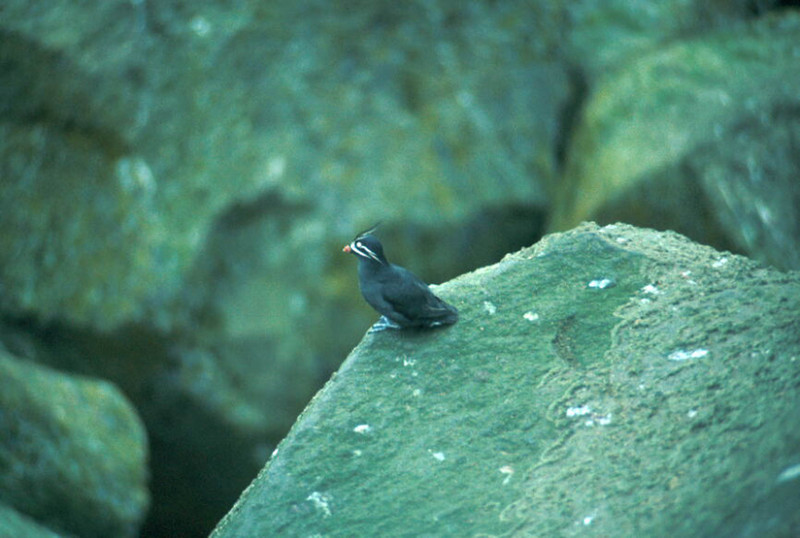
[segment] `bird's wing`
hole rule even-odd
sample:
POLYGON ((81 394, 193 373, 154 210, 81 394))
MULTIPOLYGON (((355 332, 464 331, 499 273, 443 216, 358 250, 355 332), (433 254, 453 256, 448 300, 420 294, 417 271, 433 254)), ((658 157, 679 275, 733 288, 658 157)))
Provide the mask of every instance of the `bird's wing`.
POLYGON ((396 265, 394 269, 398 276, 383 287, 383 297, 393 308, 396 312, 411 320, 433 316, 450 311, 450 307, 440 299, 434 295, 425 282, 409 271, 396 265))

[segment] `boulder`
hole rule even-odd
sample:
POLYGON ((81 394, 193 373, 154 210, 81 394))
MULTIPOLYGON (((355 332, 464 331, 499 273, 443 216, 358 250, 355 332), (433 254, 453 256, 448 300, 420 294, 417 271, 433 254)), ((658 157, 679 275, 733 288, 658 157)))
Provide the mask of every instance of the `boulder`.
POLYGON ((330 256, 323 232, 346 235, 381 218, 433 228, 467 223, 489 209, 526 207, 532 212, 541 211, 547 198, 540 180, 553 171, 553 150, 566 80, 563 69, 525 39, 525 25, 504 26, 503 20, 526 19, 532 8, 521 2, 509 13, 498 13, 478 3, 464 13, 457 5, 426 8, 365 4, 354 18, 350 10, 317 0, 317 16, 307 17, 309 5, 264 9, 259 2, 244 2, 232 11, 209 3, 184 8, 172 2, 152 3, 111 0, 98 9, 58 0, 43 8, 18 0, 4 4, 0 33, 3 91, 0 96, 0 167, 5 183, 0 203, 0 226, 9 231, 0 241, 0 307, 8 313, 109 331, 138 322, 165 331, 192 326, 198 310, 210 317, 219 295, 239 292, 226 286, 231 278, 271 278, 282 316, 265 316, 259 331, 283 336, 281 319, 299 319, 308 311, 306 276, 318 276, 330 256), (227 257, 244 239, 272 239, 248 244, 252 257, 227 257), (286 308, 283 293, 300 296, 294 309, 286 308), (449 32, 451 45, 437 45, 441 32, 449 32), (213 232, 234 237, 222 244, 211 237, 213 232), (217 281, 195 280, 216 270, 217 281))
POLYGON ((796 238, 800 235, 800 189, 795 178, 798 165, 798 95, 795 89, 800 83, 800 14, 788 11, 670 43, 639 56, 599 80, 588 97, 570 145, 563 180, 554 201, 551 229, 567 229, 584 220, 617 221, 679 231, 702 243, 732 248, 780 268, 800 268, 800 252, 796 238))
POLYGON ((34 538, 59 538, 59 535, 9 507, 0 503, 0 536, 34 538))
MULTIPOLYGON (((353 234, 380 220, 389 255, 434 283, 492 261, 540 236, 551 194, 572 183, 561 181, 562 166, 584 148, 572 142, 572 128, 599 78, 669 44, 753 15, 752 1, 713 5, 701 2, 502 2, 361 3, 356 8, 318 0, 270 5, 259 2, 109 0, 97 5, 56 0, 45 3, 7 0, 0 9, 0 298, 0 331, 21 332, 19 354, 59 369, 112 380, 136 406, 150 436, 153 506, 145 535, 206 534, 284 434, 306 402, 350 350, 374 315, 357 293, 353 261, 339 252, 353 234)), ((727 194, 725 167, 708 167, 706 181, 730 216, 742 211, 727 194)), ((779 162, 791 164, 791 131, 785 130, 779 162)), ((772 208, 769 222, 786 223, 784 213, 772 208)), ((749 245, 770 234, 757 229, 749 245)))
POLYGON ((460 322, 448 329, 417 333, 390 331, 367 334, 327 385, 318 393, 255 480, 211 536, 215 538, 285 535, 518 535, 711 536, 787 536, 800 526, 797 452, 800 415, 800 274, 766 269, 745 258, 698 245, 681 236, 619 225, 600 228, 590 223, 566 233, 549 235, 537 244, 437 288, 438 293, 461 310, 460 322))
POLYGON ((14 0, 4 2, 0 19, 0 242, 0 322, 14 325, 47 349, 38 358, 52 366, 112 380, 136 403, 152 441, 153 503, 151 534, 174 535, 176 526, 205 535, 292 423, 297 413, 350 349, 373 314, 364 308, 347 317, 340 314, 360 304, 351 260, 341 254, 341 245, 360 229, 382 219, 392 243, 417 246, 393 251, 428 280, 438 280, 486 263, 537 237, 547 197, 542 179, 553 172, 555 143, 567 80, 563 68, 529 34, 525 21, 534 18, 556 36, 548 11, 521 1, 498 10, 478 2, 465 11, 459 3, 436 5, 364 4, 357 10, 319 0, 267 7, 261 2, 152 2, 112 0, 97 6, 57 0, 41 5, 14 0), (416 239, 436 238, 421 249, 416 239))
POLYGON ((570 2, 559 2, 563 15, 563 24, 566 31, 563 44, 565 56, 577 69, 589 88, 605 76, 626 66, 640 56, 663 48, 665 44, 684 40, 689 36, 706 33, 710 30, 735 26, 761 15, 780 4, 779 0, 759 0, 755 3, 744 0, 711 3, 700 0, 671 0, 655 3, 644 0, 608 0, 600 3, 589 0, 578 0, 570 2))
POLYGON ((85 537, 137 537, 149 505, 146 433, 138 416, 127 399, 110 383, 58 372, 0 351, 0 432, 0 499, 5 506, 0 516, 7 528, 32 526, 31 531, 11 536, 35 536, 36 525, 30 520, 55 532, 85 537))

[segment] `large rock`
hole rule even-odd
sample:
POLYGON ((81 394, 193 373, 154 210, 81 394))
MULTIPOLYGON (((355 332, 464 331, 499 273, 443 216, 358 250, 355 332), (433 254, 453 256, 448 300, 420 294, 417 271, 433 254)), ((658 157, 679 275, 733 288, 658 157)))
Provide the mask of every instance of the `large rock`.
POLYGON ((739 25, 668 44, 638 58, 600 80, 592 90, 571 143, 565 173, 553 213, 553 229, 567 229, 584 220, 622 221, 682 232, 703 243, 727 246, 782 268, 800 268, 799 225, 800 190, 795 173, 798 166, 798 113, 800 102, 796 89, 800 83, 800 13, 786 12, 746 25, 739 25))
POLYGON ((147 463, 150 477, 151 511, 143 530, 143 535, 178 533, 186 536, 205 535, 260 467, 293 418, 284 401, 272 400, 258 408, 210 351, 197 347, 184 347, 166 339, 148 338, 142 333, 117 333, 106 338, 56 327, 31 332, 30 326, 0 320, 0 341, 16 355, 83 374, 118 380, 117 384, 136 405, 138 414, 147 426, 150 452, 147 463))
MULTIPOLYGON (((177 314, 165 310, 181 289, 183 275, 194 260, 215 214, 234 200, 251 197, 263 186, 265 180, 249 172, 242 150, 244 118, 217 110, 230 110, 215 78, 200 87, 192 79, 202 67, 184 60, 195 33, 183 32, 184 45, 166 48, 153 27, 163 15, 144 4, 116 0, 98 8, 57 1, 44 8, 23 2, 5 3, 1 28, 3 75, 0 162, 5 180, 2 204, 2 227, 16 232, 2 236, 3 310, 107 330, 142 320, 160 327, 174 326, 177 314)), ((177 20, 171 20, 158 31, 178 32, 177 20)), ((170 7, 164 7, 165 17, 175 16, 170 7)), ((235 23, 225 29, 235 31, 235 23)))
POLYGON ((656 3, 645 0, 608 0, 601 2, 589 0, 560 1, 566 31, 563 45, 565 55, 587 81, 589 87, 609 73, 625 67, 638 56, 663 48, 665 43, 683 40, 688 36, 705 33, 711 29, 738 25, 741 21, 753 18, 780 4, 779 0, 709 2, 701 0, 668 0, 656 3))
MULTIPOLYGON (((13 357, 4 351, 0 351, 0 440, 0 499, 6 506, 0 514, 6 529, 33 525, 22 514, 53 530, 83 537, 137 537, 148 506, 147 476, 147 438, 139 418, 127 400, 109 383, 60 373, 13 357)), ((30 532, 13 536, 33 536, 33 527, 30 532)))
POLYGON ((763 269, 752 261, 695 244, 674 233, 661 233, 620 225, 601 228, 589 224, 568 233, 548 236, 538 244, 438 288, 437 292, 461 309, 461 321, 450 329, 422 333, 388 332, 367 335, 305 411, 256 480, 214 532, 214 538, 261 536, 519 535, 708 536, 789 536, 800 526, 797 452, 800 415, 800 274, 763 269))
POLYGON ((58 534, 36 523, 36 522, 3 504, 0 504, 0 536, 12 538, 14 537, 37 538, 59 538, 58 534))
POLYGON ((147 535, 205 534, 289 427, 297 413, 375 317, 357 294, 352 261, 338 250, 355 232, 380 220, 390 255, 434 282, 493 261, 539 236, 550 189, 558 189, 562 162, 571 148, 569 127, 595 77, 661 44, 707 28, 706 22, 742 18, 751 3, 744 0, 717 6, 676 0, 654 6, 646 2, 486 2, 362 3, 355 8, 318 0, 267 6, 257 0, 192 2, 110 0, 97 5, 56 0, 44 3, 7 0, 0 10, 0 324, 9 323, 47 349, 37 358, 56 367, 113 380, 136 405, 151 435, 154 507, 147 535))
POLYGON ((342 311, 359 303, 351 261, 338 250, 356 231, 384 218, 386 235, 409 245, 417 237, 436 236, 436 256, 427 248, 404 260, 433 281, 484 264, 537 235, 547 197, 541 181, 554 172, 555 147, 567 81, 564 70, 529 33, 525 21, 535 18, 553 39, 558 34, 549 10, 519 1, 498 10, 481 2, 414 5, 378 2, 353 8, 319 0, 265 7, 261 1, 184 3, 111 0, 98 6, 57 0, 43 4, 9 0, 0 9, 0 229, 0 314, 48 344, 46 363, 114 380, 139 407, 153 442, 154 517, 170 536, 177 525, 202 535, 224 512, 314 392, 345 355, 373 314, 364 309, 343 321, 342 311))
MULTIPOLYGON (((277 230, 295 239, 288 249, 279 241, 259 244, 271 269, 280 268, 281 288, 298 292, 292 276, 318 271, 320 254, 297 259, 293 253, 323 251, 322 229, 349 234, 359 225, 382 218, 437 225, 467 222, 488 207, 544 207, 545 193, 537 179, 552 173, 559 108, 566 79, 561 68, 523 38, 525 25, 503 26, 507 16, 478 3, 464 14, 456 4, 420 9, 367 3, 355 18, 350 9, 319 1, 317 17, 307 17, 309 4, 264 10, 258 2, 243 2, 233 12, 208 1, 185 9, 174 2, 147 3, 111 0, 98 9, 59 0, 44 8, 22 1, 5 2, 0 29, 3 91, 0 95, 0 162, 5 183, 0 204, 0 226, 10 231, 0 244, 3 290, 1 306, 5 311, 107 330, 140 322, 167 329, 185 325, 187 313, 212 285, 197 286, 187 274, 196 266, 249 270, 254 260, 226 260, 226 250, 208 252, 208 235, 224 213, 236 231, 258 222, 272 237, 277 230), (437 44, 441 30, 451 32, 451 45, 437 44)), ((521 2, 513 8, 513 19, 525 20, 532 8, 521 2)))

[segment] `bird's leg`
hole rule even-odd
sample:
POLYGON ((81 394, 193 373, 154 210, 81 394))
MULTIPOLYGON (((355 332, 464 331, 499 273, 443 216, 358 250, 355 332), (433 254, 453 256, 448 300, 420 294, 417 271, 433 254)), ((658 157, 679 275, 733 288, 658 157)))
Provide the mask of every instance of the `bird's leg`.
POLYGON ((369 329, 368 333, 373 333, 378 332, 389 329, 401 329, 402 327, 385 316, 381 316, 377 322, 369 329))

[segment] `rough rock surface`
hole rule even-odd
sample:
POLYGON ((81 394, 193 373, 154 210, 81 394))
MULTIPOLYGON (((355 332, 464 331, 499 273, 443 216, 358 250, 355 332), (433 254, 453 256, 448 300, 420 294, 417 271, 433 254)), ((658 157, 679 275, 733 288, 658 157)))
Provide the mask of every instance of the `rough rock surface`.
MULTIPOLYGON (((721 240, 785 268, 794 266, 796 148, 793 45, 797 17, 778 0, 505 1, 361 2, 354 6, 315 0, 276 4, 255 0, 109 0, 98 2, 4 0, 0 12, 0 341, 16 354, 65 371, 111 380, 132 400, 149 431, 152 505, 147 536, 206 535, 292 424, 297 413, 350 350, 373 315, 356 290, 352 261, 338 251, 355 232, 380 220, 390 256, 435 283, 492 261, 540 237, 552 198, 560 204, 584 158, 590 167, 597 165, 596 137, 629 147, 630 106, 642 114, 634 134, 653 125, 667 134, 699 131, 702 143, 676 171, 698 179, 725 232, 721 240), (681 130, 699 102, 708 114, 727 120, 727 109, 714 100, 720 86, 736 97, 722 146, 706 138, 708 123, 681 130), (618 104, 619 115, 596 115, 599 98, 618 104), (782 108, 774 97, 782 86, 789 93, 782 108), (738 97, 756 92, 753 111, 738 97)), ((693 222, 684 212, 655 212, 652 197, 668 201, 676 186, 667 180, 660 189, 642 188, 621 208, 642 207, 649 227, 680 228, 693 222)), ((720 230, 703 220, 700 231, 716 239, 720 230)), ((627 213, 577 216, 625 220, 627 213)), ((601 176, 598 191, 617 186, 601 176)))
POLYGON ((644 0, 608 0, 601 2, 590 0, 575 0, 570 2, 560 2, 563 13, 563 23, 566 28, 565 53, 571 63, 577 66, 591 88, 595 81, 626 66, 640 56, 663 48, 664 44, 685 39, 689 36, 705 33, 715 28, 736 25, 774 7, 779 0, 708 2, 700 0, 671 0, 655 3, 644 0))
POLYGON ((0 351, 0 499, 4 507, 0 513, 0 536, 35 536, 36 526, 29 518, 53 531, 84 537, 136 537, 146 514, 149 498, 147 487, 147 438, 139 418, 129 403, 113 385, 103 381, 91 380, 56 372, 0 351), (2 534, 14 528, 19 529, 20 534, 2 534), (21 531, 30 525, 30 531, 21 531))
POLYGON ((554 229, 567 229, 584 220, 621 221, 684 233, 703 243, 729 246, 780 268, 800 268, 800 209, 800 185, 796 180, 800 144, 798 87, 800 80, 800 13, 788 12, 746 25, 736 25, 673 42, 635 58, 598 81, 588 97, 571 143, 562 186, 556 198, 552 225, 554 229))
POLYGON ((100 9, 59 0, 44 7, 16 0, 3 4, 0 31, 3 91, 0 95, 0 165, 8 183, 0 200, 0 225, 18 232, 2 236, 0 266, 4 286, 0 304, 4 311, 108 329, 142 321, 166 329, 184 325, 193 300, 206 299, 190 277, 193 269, 231 265, 250 269, 252 260, 226 260, 224 251, 208 251, 208 236, 225 214, 237 232, 251 224, 290 232, 295 241, 287 252, 286 242, 261 243, 273 270, 282 269, 286 289, 303 293, 292 279, 320 269, 315 257, 296 261, 295 251, 318 251, 324 246, 319 231, 329 227, 348 232, 370 220, 399 218, 429 226, 467 221, 488 207, 511 205, 543 206, 545 194, 534 178, 551 172, 558 111, 564 84, 563 70, 519 35, 526 31, 521 23, 503 29, 495 19, 505 16, 477 3, 463 13, 454 7, 431 6, 431 12, 416 12, 410 7, 363 4, 358 12, 317 1, 318 16, 308 17, 306 4, 266 7, 260 2, 238 2, 235 10, 214 1, 184 6, 177 2, 152 3, 111 0, 100 9), (438 48, 433 39, 447 31, 449 43, 438 48), (518 118, 536 116, 538 121, 519 124, 518 118), (338 47, 340 40, 350 40, 351 47, 338 47), (497 35, 482 30, 497 26, 497 35), (496 45, 503 38, 514 46, 496 45))
POLYGON ((436 291, 461 309, 461 321, 450 329, 422 333, 384 332, 367 335, 305 411, 264 469, 212 535, 216 538, 279 535, 311 536, 410 535, 486 536, 495 535, 569 536, 586 534, 625 536, 788 536, 800 530, 798 453, 800 410, 800 274, 765 269, 750 260, 695 244, 681 236, 618 225, 603 228, 588 224, 568 233, 550 235, 534 246, 441 286, 436 291))
POLYGON ((498 10, 479 2, 424 4, 361 3, 357 9, 319 0, 268 6, 260 1, 157 2, 110 0, 100 6, 56 0, 43 4, 9 0, 0 5, 0 260, 0 316, 44 341, 74 348, 78 364, 63 362, 63 349, 51 349, 45 362, 117 382, 137 405, 153 442, 154 514, 170 536, 181 519, 194 534, 206 534, 282 436, 307 401, 352 346, 370 313, 361 310, 341 324, 340 312, 360 302, 352 283, 352 267, 338 250, 359 228, 381 219, 391 221, 384 230, 411 245, 417 237, 451 238, 464 248, 440 248, 436 258, 411 252, 426 263, 426 277, 450 276, 494 259, 537 236, 546 197, 540 178, 554 172, 555 144, 567 81, 563 69, 529 33, 526 22, 534 16, 553 31, 534 5, 520 1, 498 10))
POLYGON ((38 538, 59 538, 59 535, 5 505, 0 504, 0 536, 12 538, 13 537, 38 538))
MULTIPOLYGON (((443 278, 486 263, 538 236, 546 195, 541 178, 553 173, 560 109, 567 91, 564 70, 530 34, 526 22, 534 18, 555 33, 542 8, 518 1, 499 10, 482 3, 361 3, 357 9, 319 0, 269 6, 260 1, 159 2, 110 0, 100 6, 59 0, 42 4, 10 0, 0 6, 0 298, 0 317, 32 330, 33 337, 77 346, 80 373, 104 376, 121 386, 139 408, 153 442, 154 517, 164 522, 170 536, 177 517, 201 536, 221 516, 315 391, 352 346, 370 315, 365 309, 343 321, 339 313, 359 303, 350 265, 338 250, 358 229, 384 218, 385 232, 410 245, 418 237, 452 238, 458 247, 440 248, 435 258, 411 251, 427 278, 443 278), (176 484, 185 495, 175 507, 176 484), (220 469, 213 461, 235 462, 220 469)), ((61 349, 47 361, 63 369, 61 349)))

